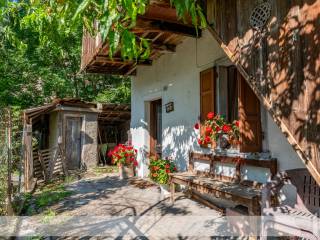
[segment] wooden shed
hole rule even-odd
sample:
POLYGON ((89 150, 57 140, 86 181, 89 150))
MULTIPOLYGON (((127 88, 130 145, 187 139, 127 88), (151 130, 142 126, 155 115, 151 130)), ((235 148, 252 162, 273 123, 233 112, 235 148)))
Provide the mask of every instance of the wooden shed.
POLYGON ((47 180, 59 175, 66 175, 71 171, 85 170, 96 166, 100 163, 105 164, 108 162, 105 156, 108 149, 119 143, 125 143, 128 139, 127 129, 129 131, 130 117, 130 105, 122 104, 100 104, 85 102, 78 99, 56 99, 52 103, 37 107, 28 109, 24 111, 24 137, 23 135, 25 170, 24 168, 25 182, 25 190, 30 189, 35 180, 47 180))

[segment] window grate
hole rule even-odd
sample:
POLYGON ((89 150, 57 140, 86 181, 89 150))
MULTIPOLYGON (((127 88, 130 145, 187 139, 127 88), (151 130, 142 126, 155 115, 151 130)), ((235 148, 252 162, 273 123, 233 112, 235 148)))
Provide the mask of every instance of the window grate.
POLYGON ((255 29, 260 29, 264 27, 269 19, 271 15, 271 4, 268 2, 263 2, 265 3, 260 4, 254 8, 250 16, 249 22, 251 27, 255 29))

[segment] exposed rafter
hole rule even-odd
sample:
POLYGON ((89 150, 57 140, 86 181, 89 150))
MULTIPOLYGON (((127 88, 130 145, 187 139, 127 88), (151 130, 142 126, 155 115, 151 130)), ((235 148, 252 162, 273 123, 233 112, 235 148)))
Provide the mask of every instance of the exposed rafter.
POLYGON ((99 55, 95 57, 95 58, 97 62, 106 63, 113 63, 118 64, 131 65, 136 64, 141 65, 145 65, 149 66, 152 65, 152 60, 147 59, 145 60, 138 60, 137 62, 133 61, 126 61, 120 58, 114 58, 112 59, 108 56, 101 56, 99 55))

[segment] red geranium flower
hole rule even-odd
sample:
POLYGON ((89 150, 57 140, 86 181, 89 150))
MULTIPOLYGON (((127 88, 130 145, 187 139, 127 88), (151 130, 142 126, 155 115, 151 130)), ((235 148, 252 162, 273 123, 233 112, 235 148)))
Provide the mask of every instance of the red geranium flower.
POLYGON ((167 164, 165 166, 166 169, 170 168, 170 166, 171 165, 167 164))
POLYGON ((238 128, 239 126, 239 121, 236 121, 235 124, 238 128))
POLYGON ((175 171, 177 171, 177 168, 175 167, 172 169, 175 171))
POLYGON ((232 128, 228 125, 223 125, 222 130, 226 133, 228 133, 231 129, 232 128))
POLYGON ((202 140, 200 139, 198 139, 198 144, 201 145, 202 145, 202 140))
POLYGON ((198 130, 200 126, 199 123, 196 123, 194 126, 194 128, 198 130))
POLYGON ((210 135, 212 131, 212 128, 210 126, 205 128, 207 129, 204 131, 206 131, 206 135, 210 135))
POLYGON ((166 173, 170 173, 170 169, 166 169, 166 173))
POLYGON ((110 157, 111 157, 113 153, 111 149, 109 152, 108 150, 107 156, 110 157))
POLYGON ((218 125, 215 130, 217 131, 215 132, 219 132, 221 129, 218 125))
POLYGON ((208 136, 205 137, 205 142, 208 143, 212 142, 211 141, 211 138, 208 136))
POLYGON ((133 163, 134 166, 138 166, 138 162, 135 160, 133 163))
POLYGON ((209 112, 207 115, 207 118, 210 120, 214 118, 214 113, 213 112, 209 112))

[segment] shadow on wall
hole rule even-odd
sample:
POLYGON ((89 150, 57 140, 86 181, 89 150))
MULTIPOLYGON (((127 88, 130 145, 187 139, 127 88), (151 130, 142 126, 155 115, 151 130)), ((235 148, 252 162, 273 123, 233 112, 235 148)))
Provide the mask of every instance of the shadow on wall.
POLYGON ((295 1, 271 1, 272 6, 270 22, 266 28, 262 31, 253 30, 249 25, 249 21, 242 21, 249 18, 255 4, 249 4, 244 1, 239 1, 235 8, 231 10, 220 1, 219 7, 222 15, 233 10, 232 16, 242 17, 230 26, 226 18, 217 23, 220 36, 246 71, 251 77, 250 81, 268 101, 278 121, 283 121, 306 155, 311 157, 319 167, 320 137, 320 112, 320 67, 319 62, 320 50, 319 46, 320 42, 320 0, 308 0, 299 2, 295 1), (222 29, 229 29, 229 33, 224 33, 222 29), (242 22, 241 26, 235 23, 242 22), (237 14, 237 10, 242 14, 237 14))
POLYGON ((196 132, 194 131, 193 127, 188 127, 184 125, 180 125, 178 126, 168 127, 164 129, 163 134, 163 157, 169 157, 173 159, 180 172, 181 171, 187 170, 189 158, 188 153, 196 149, 199 150, 201 149, 197 145, 196 141, 198 136, 196 132))

